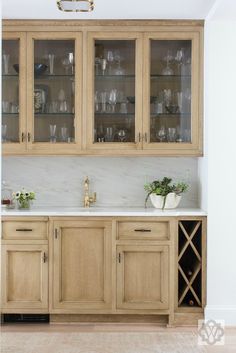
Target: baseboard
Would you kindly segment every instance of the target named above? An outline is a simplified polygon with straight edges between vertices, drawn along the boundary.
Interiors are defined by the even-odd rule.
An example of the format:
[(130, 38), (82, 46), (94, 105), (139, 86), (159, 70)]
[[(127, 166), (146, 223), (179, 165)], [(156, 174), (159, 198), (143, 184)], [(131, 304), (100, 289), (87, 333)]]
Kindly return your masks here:
[(236, 326), (236, 306), (215, 306), (207, 305), (205, 309), (205, 319), (224, 320), (226, 326)]

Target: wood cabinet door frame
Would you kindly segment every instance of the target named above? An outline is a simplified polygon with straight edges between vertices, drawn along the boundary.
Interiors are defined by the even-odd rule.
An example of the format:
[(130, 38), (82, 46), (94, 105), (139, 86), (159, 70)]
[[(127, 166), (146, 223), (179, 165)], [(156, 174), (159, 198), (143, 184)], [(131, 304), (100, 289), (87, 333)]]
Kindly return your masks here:
[[(27, 105), (27, 151), (35, 153), (32, 154), (49, 154), (54, 155), (77, 154), (80, 152), (82, 144), (82, 80), (83, 80), (82, 76), (83, 70), (82, 66), (83, 62), (82, 57), (82, 33), (78, 32), (68, 32), (27, 32), (27, 97), (28, 98)], [(73, 40), (75, 43), (75, 89), (74, 97), (75, 101), (74, 110), (75, 143), (61, 143), (33, 142), (34, 136), (34, 99), (33, 95), (34, 89), (34, 71), (33, 67), (34, 61), (34, 40)]]
[[(139, 310), (154, 310), (169, 309), (169, 279), (170, 275), (169, 270), (169, 249), (168, 245), (118, 245), (117, 248), (117, 309), (123, 309), (130, 310), (128, 309)], [(125, 301), (125, 269), (124, 271), (126, 253), (134, 253), (136, 252), (157, 253), (161, 253), (161, 275), (161, 301), (147, 301), (143, 302), (137, 301)]]
[[(202, 105), (203, 89), (202, 79), (203, 75), (203, 51), (202, 28), (195, 31), (171, 31), (167, 32), (163, 31), (157, 32), (148, 32), (144, 34), (144, 60), (143, 64), (144, 70), (143, 74), (144, 78), (143, 87), (144, 85), (143, 96), (143, 133), (145, 137), (143, 144), (143, 149), (150, 154), (178, 156), (185, 155), (202, 155), (203, 151), (203, 140), (202, 135), (203, 123), (202, 121), (203, 109)], [(192, 141), (189, 143), (156, 143), (150, 142), (150, 76), (151, 54), (151, 40), (190, 40), (192, 44), (192, 55), (191, 59), (192, 67), (191, 94), (192, 98), (191, 103), (191, 129)]]
[(2, 40), (19, 40), (19, 142), (13, 143), (6, 143), (2, 144), (3, 154), (7, 155), (8, 154), (12, 154), (16, 155), (26, 152), (26, 32), (2, 32)]
[[(53, 252), (52, 269), (53, 273), (52, 278), (52, 293), (53, 291), (52, 300), (52, 308), (53, 312), (68, 312), (66, 313), (83, 312), (93, 313), (97, 310), (99, 311), (111, 309), (112, 293), (112, 250), (111, 246), (112, 242), (112, 223), (107, 221), (71, 221), (54, 221), (54, 228)], [(62, 250), (62, 234), (63, 228), (98, 229), (103, 229), (104, 234), (103, 238), (104, 244), (103, 252), (104, 256), (104, 277), (103, 300), (95, 301), (88, 300), (78, 301), (62, 301), (62, 266), (61, 262)]]
[[(2, 245), (2, 306), (2, 312), (8, 313), (15, 312), (19, 312), (21, 313), (26, 312), (33, 313), (48, 312), (48, 245), (29, 245), (25, 244), (20, 245), (18, 241), (18, 244), (6, 244)], [(9, 254), (12, 252), (22, 252), (35, 253), (35, 252), (40, 254), (40, 279), (39, 277), (40, 285), (40, 291), (38, 300), (12, 300), (12, 301), (8, 299), (9, 295)], [(32, 273), (32, 277), (38, 274)], [(29, 272), (30, 270), (30, 263), (29, 265)]]
[[(119, 151), (120, 155), (125, 154), (125, 151), (131, 151), (140, 150), (142, 147), (142, 52), (143, 52), (142, 48), (143, 40), (142, 33), (136, 32), (125, 32), (117, 31), (119, 32), (102, 31), (100, 32), (88, 32), (86, 37), (87, 45), (87, 54), (84, 60), (87, 63), (86, 66), (87, 77), (86, 82), (86, 91), (87, 95), (85, 104), (87, 108), (84, 118), (83, 124), (86, 140), (83, 142), (88, 154), (90, 150), (92, 155), (95, 150), (98, 154), (107, 155), (114, 154), (114, 151)], [(117, 142), (113, 143), (94, 143), (94, 68), (94, 54), (95, 46), (94, 44), (95, 40), (135, 40), (135, 120), (135, 142), (121, 143)]]

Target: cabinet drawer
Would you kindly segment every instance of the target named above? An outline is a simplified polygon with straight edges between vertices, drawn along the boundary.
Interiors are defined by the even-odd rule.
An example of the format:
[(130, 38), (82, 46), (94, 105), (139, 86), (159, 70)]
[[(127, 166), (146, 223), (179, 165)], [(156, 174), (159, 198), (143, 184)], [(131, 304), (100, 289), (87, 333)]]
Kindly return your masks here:
[(118, 238), (121, 239), (135, 239), (164, 240), (168, 240), (169, 238), (169, 222), (167, 221), (156, 222), (154, 221), (148, 221), (132, 222), (126, 221), (128, 222), (119, 222), (118, 225)]
[(39, 221), (4, 221), (2, 225), (2, 229), (3, 239), (20, 239), (24, 240), (31, 239), (47, 239), (47, 222)]

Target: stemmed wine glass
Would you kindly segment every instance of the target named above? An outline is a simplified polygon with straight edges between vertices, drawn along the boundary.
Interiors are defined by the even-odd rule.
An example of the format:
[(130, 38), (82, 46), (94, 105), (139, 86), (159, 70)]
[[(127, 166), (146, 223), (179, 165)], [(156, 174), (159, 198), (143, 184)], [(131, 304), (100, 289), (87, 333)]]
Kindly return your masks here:
[(184, 48), (182, 48), (178, 50), (177, 51), (175, 58), (176, 63), (177, 61), (178, 73), (181, 74), (182, 68), (183, 62), (184, 64), (185, 56), (185, 52)]
[(108, 99), (110, 106), (111, 104), (112, 112), (113, 113), (115, 112), (115, 108), (117, 101), (117, 91), (116, 89), (112, 89), (109, 94), (109, 101)]
[(126, 138), (127, 135), (125, 130), (124, 129), (120, 129), (118, 132), (118, 138), (120, 142), (125, 142)]
[(166, 137), (167, 133), (166, 135), (166, 130), (164, 126), (161, 126), (161, 127), (157, 132), (156, 136), (158, 141), (161, 142), (162, 142), (166, 141)]
[(109, 68), (108, 70), (110, 76), (112, 73), (112, 64), (114, 60), (114, 56), (112, 51), (110, 50), (108, 50), (107, 53), (107, 60), (109, 64)]
[(170, 66), (170, 63), (172, 59), (173, 61), (173, 57), (170, 50), (169, 51), (168, 49), (167, 54), (164, 58), (164, 59), (166, 62), (166, 67), (162, 70), (162, 74), (165, 75), (173, 75), (174, 71), (173, 70)]
[(71, 74), (75, 73), (74, 72), (74, 55), (71, 51), (71, 53), (67, 53), (69, 54), (62, 60), (62, 64), (65, 68), (66, 74), (68, 75), (70, 70), (71, 70)]
[(125, 74), (125, 70), (121, 67), (121, 62), (122, 58), (119, 50), (115, 50), (114, 53), (114, 59), (117, 64), (117, 68), (114, 71), (115, 75), (123, 75)]

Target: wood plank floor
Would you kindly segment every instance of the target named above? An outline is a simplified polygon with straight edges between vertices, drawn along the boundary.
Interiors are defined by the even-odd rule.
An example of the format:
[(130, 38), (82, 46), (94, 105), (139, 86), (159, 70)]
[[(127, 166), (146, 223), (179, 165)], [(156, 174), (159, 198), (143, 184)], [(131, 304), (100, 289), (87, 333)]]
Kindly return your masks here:
[(236, 328), (227, 328), (225, 338), (225, 346), (199, 346), (197, 342), (197, 328), (185, 327), (170, 328), (162, 327), (152, 324), (95, 324), (87, 323), (83, 324), (23, 325), (3, 325), (1, 329), (1, 353), (104, 353), (202, 353), (236, 353)]

